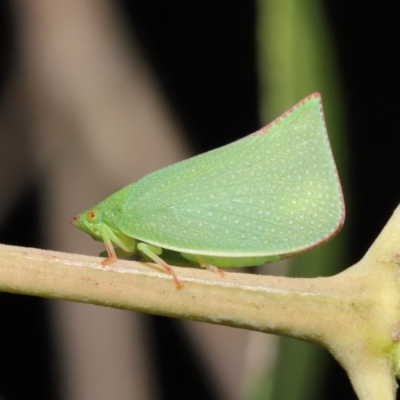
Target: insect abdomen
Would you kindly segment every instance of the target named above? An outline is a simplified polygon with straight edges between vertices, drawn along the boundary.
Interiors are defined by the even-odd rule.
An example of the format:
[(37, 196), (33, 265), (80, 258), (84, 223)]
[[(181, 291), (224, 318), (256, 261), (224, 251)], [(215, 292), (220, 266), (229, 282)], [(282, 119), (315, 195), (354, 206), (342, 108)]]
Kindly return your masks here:
[[(202, 260), (216, 267), (223, 268), (237, 268), (244, 267), (259, 266), (271, 262), (279, 261), (282, 258), (278, 255), (263, 256), (253, 257), (227, 257), (213, 256), (201, 255)], [(192, 262), (197, 263), (196, 255), (192, 254), (185, 253), (181, 253), (184, 258)]]

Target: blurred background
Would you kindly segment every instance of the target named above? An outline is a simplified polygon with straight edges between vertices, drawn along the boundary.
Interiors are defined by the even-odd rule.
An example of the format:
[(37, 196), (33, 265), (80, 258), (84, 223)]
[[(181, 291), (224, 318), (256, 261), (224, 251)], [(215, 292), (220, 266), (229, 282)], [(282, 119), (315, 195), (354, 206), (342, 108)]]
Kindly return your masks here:
[[(183, 2), (124, 0), (49, 0), (5, 1), (0, 2), (0, 242), (4, 243), (95, 255), (104, 248), (68, 225), (69, 217), (87, 208), (118, 189), (163, 166), (222, 145), (257, 130), (311, 92), (322, 92), (328, 129), (344, 190), (347, 213), (345, 230), (329, 244), (288, 264), (268, 267), (262, 272), (312, 276), (335, 274), (360, 259), (400, 201), (397, 121), (399, 81), (398, 33), (399, 3), (394, 1), (360, 2), (313, 0), (254, 0)], [(300, 342), (247, 331), (80, 304), (0, 293), (1, 339), (0, 398), (8, 400), (32, 399), (67, 400), (164, 400), (185, 398), (217, 400), (306, 399), (351, 399), (355, 397), (345, 373), (326, 351)]]

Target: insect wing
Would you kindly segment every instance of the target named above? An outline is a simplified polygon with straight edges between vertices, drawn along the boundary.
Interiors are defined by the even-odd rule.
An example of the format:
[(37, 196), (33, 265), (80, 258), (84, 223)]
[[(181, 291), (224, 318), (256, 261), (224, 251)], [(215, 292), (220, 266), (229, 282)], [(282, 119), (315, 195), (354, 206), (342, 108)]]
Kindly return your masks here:
[(148, 175), (129, 187), (126, 201), (120, 205), (115, 220), (117, 226), (125, 233), (140, 240), (165, 248), (190, 253), (232, 257), (237, 256), (285, 255), (294, 254), (316, 246), (335, 234), (343, 224), (344, 210), (342, 193), (325, 126), (320, 96), (315, 94), (308, 97), (266, 127), (255, 133), (228, 145), (178, 163)]

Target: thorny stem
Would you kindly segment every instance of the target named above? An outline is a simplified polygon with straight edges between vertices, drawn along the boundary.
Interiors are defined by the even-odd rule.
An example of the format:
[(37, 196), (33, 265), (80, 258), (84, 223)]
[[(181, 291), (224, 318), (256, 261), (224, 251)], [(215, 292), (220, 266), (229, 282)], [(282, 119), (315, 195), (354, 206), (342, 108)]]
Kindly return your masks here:
[(176, 267), (175, 271), (184, 285), (181, 290), (177, 290), (170, 277), (154, 265), (121, 260), (111, 266), (103, 266), (98, 258), (41, 250), (0, 245), (0, 290), (17, 293), (89, 303), (174, 317), (190, 319), (289, 336), (319, 344), (327, 348), (346, 370), (360, 399), (365, 400), (373, 399), (384, 400), (394, 399), (396, 388), (395, 376), (399, 376), (400, 364), (400, 285), (399, 281), (400, 249), (400, 207), (398, 207), (381, 234), (360, 262), (341, 273), (332, 277), (306, 279), (231, 273), (221, 276), (210, 271)]

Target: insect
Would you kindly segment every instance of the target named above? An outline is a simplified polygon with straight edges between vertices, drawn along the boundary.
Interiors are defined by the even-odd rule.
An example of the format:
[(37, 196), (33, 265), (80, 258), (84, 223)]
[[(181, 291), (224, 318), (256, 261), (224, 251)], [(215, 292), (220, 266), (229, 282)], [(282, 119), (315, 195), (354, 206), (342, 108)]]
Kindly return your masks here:
[(116, 262), (118, 254), (133, 254), (138, 253), (157, 264), (172, 276), (178, 289), (183, 286), (174, 271), (165, 260), (168, 255), (177, 255), (187, 262), (210, 268), (220, 268), (254, 266), (296, 255), (322, 244), (334, 236), (343, 225), (345, 212), (342, 192), (325, 125), (321, 99), (317, 92), (304, 99), (267, 126), (254, 133), (227, 145), (169, 166), (148, 175), (115, 193), (92, 208), (72, 218), (70, 222), (96, 240), (104, 241), (109, 256), (101, 264), (106, 265)]

